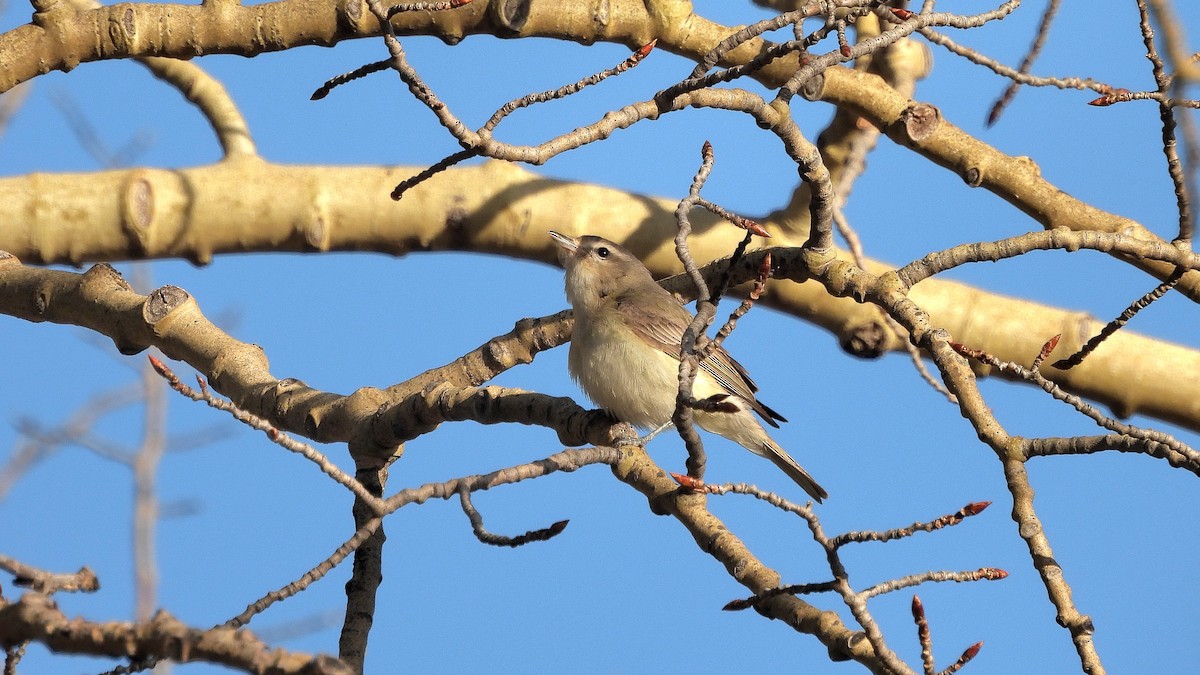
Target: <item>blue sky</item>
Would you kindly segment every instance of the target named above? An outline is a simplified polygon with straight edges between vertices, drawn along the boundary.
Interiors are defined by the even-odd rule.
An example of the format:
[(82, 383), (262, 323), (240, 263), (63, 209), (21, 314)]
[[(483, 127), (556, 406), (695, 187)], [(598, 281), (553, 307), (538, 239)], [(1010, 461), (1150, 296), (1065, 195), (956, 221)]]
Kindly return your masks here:
[[(418, 670), (599, 673), (811, 669), (815, 672), (858, 672), (856, 665), (829, 664), (818, 642), (755, 614), (718, 611), (743, 590), (672, 520), (650, 515), (644, 500), (599, 466), (481, 493), (474, 500), (492, 531), (514, 534), (570, 518), (566, 533), (552, 541), (509, 551), (481, 545), (455, 502), (408, 507), (387, 520), (389, 543), (367, 671)], [(857, 587), (928, 569), (1005, 568), (1007, 581), (922, 586), (940, 668), (977, 640), (986, 645), (967, 673), (1072, 672), (1079, 663), (1016, 533), (999, 465), (956, 410), (919, 380), (904, 355), (863, 362), (843, 354), (829, 333), (758, 308), (740, 324), (727, 346), (757, 379), (762, 399), (793, 421), (774, 435), (832, 494), (820, 511), (827, 532), (899, 526), (949, 513), (972, 501), (995, 501), (986, 513), (948, 531), (847, 551), (846, 561)], [(560, 270), (545, 264), (466, 254), (229, 255), (202, 269), (172, 260), (152, 265), (153, 283), (182, 286), (236, 338), (263, 346), (274, 373), (334, 392), (388, 386), (456, 357), (525, 318), (564, 309)], [(171, 395), (172, 432), (223, 428), (226, 439), (165, 457), (159, 480), (161, 499), (189, 512), (160, 522), (160, 605), (193, 626), (218, 624), (319, 562), (351, 534), (350, 495), (305, 463), (217, 412)], [(1176, 636), (1199, 618), (1191, 570), (1200, 553), (1200, 536), (1185, 523), (1199, 496), (1195, 477), (1147, 457), (1111, 454), (1031, 462), (1037, 507), (1080, 607), (1096, 622), (1096, 647), (1111, 672), (1181, 672), (1197, 658), (1196, 648)], [(934, 47), (936, 67), (916, 97), (939, 106), (946, 118), (1009, 154), (1034, 157), (1050, 181), (1086, 202), (1131, 217), (1169, 239), (1176, 223), (1153, 104), (1090, 108), (1090, 93), (1023, 90), (996, 129), (982, 129), (986, 110), (1005, 82)], [(457, 147), (387, 73), (348, 85), (316, 104), (307, 97), (325, 78), (386, 55), (378, 40), (259, 56), (199, 58), (241, 105), (264, 158), (279, 163), (369, 165), (431, 163)], [(132, 617), (131, 482), (127, 469), (78, 448), (65, 448), (39, 464), (0, 503), (0, 552), (58, 572), (89, 564), (104, 584), (99, 594), (57, 598), (68, 614), (104, 620)], [(0, 141), (0, 173), (85, 172), (99, 168), (68, 129), (54, 98), (68, 96), (112, 147), (142, 133), (152, 140), (137, 164), (183, 168), (217, 161), (220, 151), (198, 112), (134, 63), (95, 63), (41, 77)], [(617, 133), (610, 141), (556, 158), (538, 172), (658, 196), (684, 196), (705, 138), (718, 153), (706, 197), (742, 214), (763, 214), (786, 202), (796, 173), (773, 139), (728, 112), (690, 111)], [(869, 254), (898, 264), (960, 242), (993, 240), (1039, 227), (1015, 208), (884, 140), (847, 206)], [(0, 353), (9, 355), (0, 384), (0, 462), (13, 451), (21, 418), (54, 426), (91, 395), (130, 383), (143, 356), (125, 357), (83, 329), (0, 319)], [(626, 48), (472, 37), (451, 48), (434, 39), (405, 39), (412, 63), (459, 114), (475, 125), (512, 97), (562, 84), (621, 61)], [(948, 278), (1110, 318), (1155, 282), (1099, 254), (1047, 253), (955, 270)], [(1066, 2), (1037, 73), (1088, 76), (1135, 90), (1152, 84), (1132, 2), (1105, 10)], [(396, 488), (529, 462), (561, 449), (548, 429), (457, 423), (410, 443), (391, 485)], [(637, 69), (572, 99), (517, 113), (501, 127), (508, 141), (534, 142), (652, 93), (691, 70), (683, 59), (657, 52)], [(744, 497), (713, 498), (711, 508), (790, 584), (823, 580), (829, 573), (802, 522)], [(1015, 435), (1095, 434), (1094, 425), (1037, 390), (989, 380), (982, 387), (1000, 421)], [(747, 481), (800, 498), (785, 476), (732, 444), (708, 437), (710, 480)], [(347, 567), (253, 621), (256, 631), (338, 613)], [(1006, 21), (955, 36), (1010, 64), (1019, 61), (1044, 3), (1028, 3)], [(585, 400), (566, 375), (565, 346), (502, 375), (495, 383)], [(1169, 296), (1133, 320), (1132, 330), (1200, 348), (1185, 300)], [(920, 663), (907, 591), (872, 601), (891, 647), (912, 665)], [(103, 662), (48, 655), (35, 645), (24, 660), (25, 672), (94, 672)], [(741, 3), (696, 2), (697, 12), (732, 24), (768, 15)], [(96, 432), (134, 445), (140, 416), (133, 409), (103, 420)], [(296, 650), (337, 652), (336, 623), (282, 644)], [(679, 439), (666, 433), (649, 448), (660, 464), (680, 471), (685, 455)], [(812, 138), (829, 119), (828, 106), (797, 103), (796, 115)], [(2, 15), (5, 30), (28, 20), (29, 8), (9, 4)], [(1198, 435), (1135, 417), (1196, 446)], [(343, 446), (322, 448), (344, 468), (350, 465)], [(814, 602), (849, 615), (832, 595)], [(213, 666), (183, 666), (180, 673), (221, 672)], [(1200, 21), (1192, 10), (1186, 28), (1197, 35)], [(413, 294), (434, 276), (438, 290)]]

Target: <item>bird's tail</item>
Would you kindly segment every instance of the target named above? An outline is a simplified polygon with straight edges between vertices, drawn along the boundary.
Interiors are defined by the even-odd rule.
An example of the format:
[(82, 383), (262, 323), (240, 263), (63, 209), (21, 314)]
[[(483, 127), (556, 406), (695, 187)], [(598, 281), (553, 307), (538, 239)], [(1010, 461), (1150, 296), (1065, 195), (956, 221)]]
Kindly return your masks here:
[(783, 471), (809, 495), (819, 503), (829, 496), (827, 491), (823, 488), (785, 451), (770, 440), (765, 440), (763, 444), (764, 448), (763, 456), (767, 458)]

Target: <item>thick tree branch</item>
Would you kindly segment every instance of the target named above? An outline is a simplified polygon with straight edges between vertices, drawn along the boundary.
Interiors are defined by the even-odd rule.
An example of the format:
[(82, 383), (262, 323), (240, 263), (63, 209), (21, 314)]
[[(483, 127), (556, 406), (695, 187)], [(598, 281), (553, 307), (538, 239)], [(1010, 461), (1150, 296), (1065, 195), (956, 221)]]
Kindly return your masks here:
[[(622, 458), (612, 469), (618, 478), (644, 495), (654, 510), (672, 515), (691, 533), (700, 548), (723, 565), (730, 576), (757, 595), (781, 586), (780, 574), (762, 563), (707, 507), (707, 494), (680, 491), (678, 484), (667, 475), (642, 451), (636, 448), (626, 448)], [(836, 660), (854, 659), (878, 674), (886, 672), (862, 632), (848, 629), (835, 612), (821, 610), (792, 595), (775, 595), (757, 605), (757, 609), (767, 617), (783, 621), (798, 631), (813, 635), (825, 645)]]
[(1079, 611), (1074, 602), (1064, 570), (1054, 558), (1050, 542), (1034, 509), (1033, 490), (1025, 470), (1022, 439), (1010, 436), (985, 402), (979, 389), (976, 377), (964, 359), (953, 349), (946, 331), (931, 323), (930, 317), (907, 297), (902, 287), (846, 263), (834, 263), (813, 276), (833, 294), (860, 297), (881, 307), (913, 336), (914, 342), (930, 353), (947, 386), (956, 397), (961, 411), (974, 427), (979, 438), (993, 450), (1003, 465), (1009, 491), (1014, 498), (1013, 519), (1018, 526), (1018, 533), (1027, 545), (1034, 567), (1038, 570), (1050, 601), (1056, 607), (1060, 624), (1069, 631), (1085, 672), (1102, 675), (1105, 671), (1092, 639), (1093, 630), (1090, 619)]
[[(1032, 158), (1010, 156), (979, 140), (942, 118), (939, 111), (929, 105), (917, 103), (897, 93), (877, 77), (849, 70), (837, 70), (838, 77), (827, 77), (827, 85), (823, 93), (823, 99), (855, 111), (883, 130), (894, 141), (919, 153), (960, 176), (968, 186), (985, 188), (1012, 204), (1049, 230), (1062, 227), (1080, 231), (1089, 230), (1113, 233), (1122, 232), (1138, 239), (1162, 239), (1136, 221), (1109, 213), (1076, 199), (1042, 177), (1040, 169)], [(1170, 265), (1126, 258), (1126, 261), (1164, 280), (1174, 270)], [(1191, 272), (1181, 282), (1178, 289), (1193, 300), (1200, 300), (1200, 272)]]
[[(204, 262), (217, 253), (260, 250), (374, 250), (397, 254), (415, 250), (473, 250), (548, 261), (554, 253), (545, 232), (561, 225), (561, 212), (571, 209), (581, 221), (603, 223), (605, 235), (631, 248), (658, 277), (679, 271), (678, 262), (662, 233), (673, 231), (673, 201), (648, 199), (609, 189), (539, 178), (517, 166), (497, 162), (446, 171), (396, 203), (386, 197), (404, 170), (298, 167), (281, 167), (253, 159), (176, 172), (143, 169), (0, 179), (0, 219), (14, 225), (0, 229), (0, 249), (43, 262), (177, 256)], [(1076, 392), (1110, 405), (1120, 417), (1140, 412), (1200, 429), (1200, 353), (1123, 330), (1109, 349), (1098, 351), (1090, 365), (1053, 378)], [(1075, 350), (1102, 327), (1092, 317), (986, 292), (934, 278), (917, 284), (910, 296), (957, 339), (1009, 361), (1024, 362), (1050, 335), (1064, 334), (1063, 350)], [(843, 345), (853, 345), (859, 334), (890, 335), (889, 330), (871, 331), (881, 320), (876, 310), (830, 295), (814, 284), (772, 283), (762, 302), (833, 330)], [(726, 256), (738, 238), (708, 213), (697, 213), (690, 247), (699, 260)], [(488, 366), (453, 382), (462, 387), (487, 374)], [(886, 339), (863, 353), (901, 348), (899, 341)], [(561, 325), (539, 339), (557, 343), (567, 337)], [(800, 244), (781, 233), (771, 243), (783, 246)], [(870, 261), (867, 270), (882, 275), (890, 266)], [(238, 400), (221, 382), (216, 388)], [(302, 421), (285, 429), (303, 429)], [(434, 379), (448, 376), (439, 368)]]
[(47, 596), (36, 593), (26, 593), (15, 603), (0, 605), (0, 643), (6, 647), (26, 641), (39, 642), (57, 652), (132, 658), (169, 659), (182, 662), (210, 662), (251, 673), (270, 673), (305, 675), (348, 675), (353, 671), (336, 659), (328, 655), (313, 656), (276, 649), (272, 650), (248, 632), (224, 628), (205, 630), (190, 628), (161, 610), (151, 621), (143, 623), (116, 622), (96, 623), (80, 619), (68, 619)]
[(59, 591), (74, 592), (94, 592), (100, 589), (99, 579), (91, 569), (86, 566), (74, 573), (54, 573), (39, 569), (0, 553), (0, 568), (12, 574), (16, 586), (30, 588), (39, 593), (49, 595)]
[(111, 338), (123, 354), (134, 354), (154, 345), (170, 358), (184, 361), (206, 376), (214, 388), (227, 396), (240, 408), (265, 419), (278, 428), (322, 442), (351, 442), (352, 455), (364, 460), (368, 454), (386, 461), (398, 444), (432, 430), (443, 421), (471, 419), (484, 423), (513, 422), (544, 425), (556, 430), (565, 445), (610, 445), (626, 426), (613, 424), (603, 413), (588, 412), (568, 399), (497, 388), (458, 388), (446, 384), (415, 391), (401, 385), (386, 391), (367, 387), (345, 396), (313, 389), (296, 379), (278, 380), (271, 375), (265, 356), (260, 347), (235, 340), (203, 316), (196, 301), (185, 290), (167, 285), (145, 296), (137, 293), (108, 265), (96, 265), (84, 274), (38, 269), (22, 265), (13, 257), (0, 252), (0, 312), (29, 320), (79, 325)]
[[(240, 405), (284, 428), (321, 440), (348, 441), (363, 481), (397, 455), (399, 445), (453, 419), (536, 424), (555, 429), (564, 442), (618, 442), (624, 430), (564, 399), (476, 384), (569, 338), (570, 320), (564, 315), (496, 338), (459, 360), (384, 391), (366, 388), (344, 397), (271, 376), (262, 350), (234, 340), (207, 321), (185, 290), (168, 286), (140, 296), (105, 264), (79, 274), (30, 269), (2, 251), (10, 236), (13, 251), (32, 259), (73, 261), (182, 256), (203, 264), (219, 252), (253, 250), (480, 250), (546, 260), (543, 220), (558, 219), (563, 203), (579, 214), (580, 193), (556, 194), (559, 183), (525, 181), (523, 173), (493, 165), (435, 175), (398, 206), (383, 205), (379, 183), (395, 184), (395, 173), (363, 170), (354, 182), (345, 170), (273, 167), (257, 159), (245, 142), (218, 167), (171, 172), (144, 170), (72, 177), (37, 176), (0, 182), (0, 219), (11, 202), (13, 233), (0, 234), (0, 312), (36, 321), (75, 323), (111, 336), (120, 351), (131, 354), (152, 344), (198, 368)], [(776, 220), (784, 230), (766, 272), (782, 278), (765, 301), (801, 316), (818, 317), (849, 345), (865, 343), (882, 310), (930, 354), (965, 417), (1001, 463), (1014, 501), (1013, 518), (1062, 625), (1069, 631), (1085, 672), (1103, 674), (1089, 618), (1080, 612), (1039, 520), (1025, 463), (1032, 453), (1124, 449), (1119, 436), (1072, 445), (1011, 437), (983, 400), (972, 367), (955, 351), (954, 338), (1024, 364), (1050, 334), (1066, 333), (1061, 350), (1068, 353), (1096, 331), (1089, 319), (924, 278), (954, 265), (1041, 248), (1101, 250), (1163, 278), (1178, 270), (1180, 293), (1200, 301), (1200, 274), (1186, 245), (1173, 248), (1136, 223), (1089, 207), (1042, 180), (1032, 160), (1007, 156), (947, 123), (935, 107), (915, 102), (870, 75), (835, 67), (807, 83), (810, 98), (821, 97), (959, 175), (970, 186), (985, 187), (1053, 230), (989, 244), (973, 243), (931, 255), (898, 271), (858, 258), (854, 265), (828, 247), (836, 200), (821, 156), (799, 133), (778, 132), (793, 120), (786, 103), (817, 67), (869, 53), (863, 43), (850, 48), (830, 3), (826, 31), (839, 37), (842, 49), (797, 62), (794, 54), (767, 65), (756, 76), (780, 93), (772, 106), (732, 89), (683, 91), (625, 106), (603, 119), (540, 145), (509, 146), (485, 134), (454, 134), (466, 150), (533, 163), (682, 106), (710, 106), (749, 113), (778, 134), (809, 185)], [(76, 12), (50, 0), (34, 0), (34, 24), (0, 35), (0, 91), (52, 68), (68, 70), (81, 62), (111, 58), (263, 52), (378, 33), (361, 0), (323, 8), (298, 0), (248, 7), (217, 0), (195, 7), (124, 5)], [(601, 10), (589, 3), (480, 0), (468, 8), (442, 12), (412, 12), (395, 19), (398, 33), (427, 32), (453, 42), (471, 33), (644, 43), (654, 36), (661, 47), (713, 65), (715, 45), (732, 30), (695, 16), (686, 0), (611, 0)], [(1055, 378), (1126, 413), (1144, 412), (1200, 429), (1200, 353), (1119, 332), (1083, 366)], [(637, 448), (604, 449), (616, 475), (646, 496), (653, 510), (676, 516), (730, 574), (758, 594), (778, 587), (779, 575), (762, 565), (707, 509), (703, 495), (684, 494)], [(256, 640), (246, 649), (195, 647), (218, 632), (198, 634), (162, 615), (143, 625), (80, 626), (82, 640), (111, 641), (139, 659), (161, 656), (135, 643), (148, 631), (174, 659), (201, 653), (285, 672), (317, 672), (346, 665), (297, 655), (295, 665), (257, 662), (265, 651)], [(896, 669), (876, 627), (854, 611), (869, 640), (796, 598), (771, 595), (758, 603), (765, 614), (818, 637), (835, 658), (851, 658), (878, 672)], [(627, 242), (654, 269), (676, 269), (662, 245), (669, 209), (650, 202), (637, 206), (611, 190), (617, 201), (589, 207), (606, 215), (604, 234)], [(378, 578), (378, 552), (366, 548), (363, 594), (346, 608), (361, 624), (347, 623), (342, 654), (361, 671)], [(0, 631), (8, 610), (27, 601), (41, 627), (61, 624), (53, 606), (30, 594), (15, 605), (0, 604)], [(461, 494), (472, 488), (451, 482), (395, 495), (388, 504)], [(929, 14), (878, 8), (888, 32), (907, 31)], [(762, 55), (767, 44), (755, 38), (721, 56), (722, 63), (746, 63)], [(723, 235), (699, 222), (697, 250), (727, 251)], [(378, 498), (364, 499), (356, 516), (362, 533), (379, 521)], [(401, 76), (415, 94), (421, 93), (388, 26), (389, 44)], [(1176, 465), (1195, 464), (1194, 451), (1146, 449)], [(432, 96), (422, 99), (449, 130), (463, 126)], [(894, 346), (891, 330), (881, 330), (870, 352)], [(1048, 342), (1031, 370), (1052, 394), (1038, 367), (1054, 346)], [(532, 204), (517, 224), (510, 215), (525, 198)], [(35, 640), (67, 639), (71, 630), (60, 628)], [(257, 203), (258, 209), (231, 215), (231, 193), (238, 208)], [(753, 266), (765, 256), (753, 251), (738, 266)], [(496, 181), (463, 182), (472, 170)], [(1156, 64), (1159, 93), (1166, 91), (1165, 72)], [(798, 349), (780, 355), (794, 364)], [(1143, 11), (1143, 33), (1154, 52)], [(1134, 431), (1109, 423), (1127, 437)]]
[[(0, 35), (0, 62), (11, 66), (0, 70), (0, 92), (49, 70), (68, 69), (83, 61), (143, 56), (186, 58), (209, 53), (254, 54), (377, 34), (378, 25), (360, 0), (347, 0), (336, 7), (307, 0), (286, 0), (262, 5), (123, 5), (78, 12), (63, 5), (35, 14), (35, 22)], [(859, 114), (901, 144), (958, 173), (971, 186), (984, 187), (1018, 207), (1047, 228), (1062, 227), (1112, 232), (1125, 231), (1142, 238), (1154, 236), (1136, 222), (1102, 211), (1077, 200), (1043, 179), (1030, 158), (1009, 156), (970, 136), (944, 119), (932, 106), (916, 104), (876, 76), (835, 66), (825, 71), (821, 98)], [(689, 2), (610, 0), (603, 17), (597, 16), (589, 3), (530, 3), (520, 0), (478, 1), (449, 12), (403, 12), (392, 19), (398, 34), (414, 33), (436, 35), (454, 43), (473, 32), (513, 37), (549, 37), (587, 42), (602, 40), (623, 43), (633, 50), (656, 38), (660, 48), (700, 61), (734, 30), (691, 13)], [(754, 76), (769, 87), (781, 86), (796, 72), (795, 54), (770, 63)], [(756, 37), (722, 56), (721, 65), (744, 64), (765, 50), (766, 42)], [(1200, 273), (1188, 273), (1178, 290), (1200, 300)], [(1145, 267), (1163, 279), (1172, 271), (1164, 266), (1151, 264)], [(195, 253), (202, 262), (212, 251)], [(114, 30), (98, 30), (95, 26), (112, 26)]]

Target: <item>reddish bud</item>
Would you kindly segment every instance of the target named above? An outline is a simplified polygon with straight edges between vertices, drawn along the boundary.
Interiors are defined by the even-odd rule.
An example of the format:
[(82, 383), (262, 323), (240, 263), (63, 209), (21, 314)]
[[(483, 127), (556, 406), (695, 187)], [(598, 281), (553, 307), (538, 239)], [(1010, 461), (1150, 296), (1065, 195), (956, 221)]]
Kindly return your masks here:
[(979, 653), (984, 643), (981, 641), (972, 645), (965, 650), (962, 656), (964, 662), (972, 659)]
[(705, 485), (703, 481), (684, 474), (682, 474), (671, 472), (671, 476), (675, 479), (678, 484), (687, 489), (697, 491), (702, 491), (705, 489)]
[(771, 234), (760, 224), (755, 221), (748, 219), (741, 219), (743, 220), (742, 224), (745, 229), (755, 235), (766, 238), (771, 238)]
[(713, 157), (713, 146), (709, 140), (705, 140), (702, 146), (702, 158), (706, 161)]
[(903, 21), (907, 20), (913, 16), (914, 16), (914, 13), (906, 9), (898, 8), (891, 8), (892, 13), (899, 19)]
[(1039, 353), (1035, 358), (1031, 366), (1034, 371), (1038, 370), (1044, 361), (1056, 347), (1061, 338), (1061, 333), (1053, 337), (1043, 345)]
[(758, 278), (764, 281), (770, 277), (772, 264), (771, 254), (769, 252), (764, 255), (758, 271)]
[(912, 602), (912, 613), (915, 620), (921, 620), (925, 615), (923, 605), (918, 596), (914, 595)]
[(152, 355), (147, 355), (153, 369), (168, 382), (169, 386), (178, 390), (182, 386), (178, 378), (169, 367), (166, 366), (163, 362)]
[(978, 514), (985, 510), (993, 502), (987, 501), (976, 502), (970, 503), (963, 508), (966, 515), (973, 516)]
[(981, 577), (990, 580), (1001, 580), (1007, 578), (1008, 574), (1005, 570), (997, 568), (982, 568), (978, 571)]
[(841, 45), (840, 50), (841, 55), (846, 58), (851, 58), (851, 48), (847, 45)]
[(751, 603), (743, 599), (739, 599), (728, 602), (722, 609), (724, 611), (738, 611), (746, 609), (750, 607)]
[(1129, 90), (1121, 88), (1122, 89), (1113, 89), (1104, 95), (1096, 99), (1089, 101), (1089, 105), (1101, 107), (1108, 106), (1120, 102), (1127, 101), (1132, 99), (1132, 95)]
[(955, 342), (950, 342), (949, 344), (955, 351), (964, 356), (970, 358), (979, 358), (985, 353), (980, 350), (977, 350)]
[(554, 523), (548, 528), (547, 527), (548, 531), (551, 536), (556, 535), (560, 533), (565, 529), (569, 522), (569, 520), (562, 520)]
[(632, 58), (639, 61), (649, 55), (656, 45), (657, 40), (656, 38), (639, 48), (638, 50), (633, 53)]

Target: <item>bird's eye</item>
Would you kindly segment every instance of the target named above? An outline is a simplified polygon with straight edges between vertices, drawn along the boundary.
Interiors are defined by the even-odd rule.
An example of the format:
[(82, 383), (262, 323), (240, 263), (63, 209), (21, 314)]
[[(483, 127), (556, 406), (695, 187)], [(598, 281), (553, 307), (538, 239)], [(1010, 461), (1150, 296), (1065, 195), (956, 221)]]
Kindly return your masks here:
[(596, 249), (596, 253), (599, 258), (603, 259), (607, 258), (610, 254), (610, 250), (606, 247), (600, 247)]

